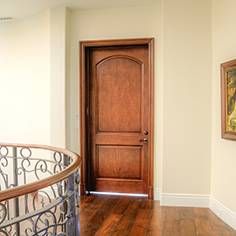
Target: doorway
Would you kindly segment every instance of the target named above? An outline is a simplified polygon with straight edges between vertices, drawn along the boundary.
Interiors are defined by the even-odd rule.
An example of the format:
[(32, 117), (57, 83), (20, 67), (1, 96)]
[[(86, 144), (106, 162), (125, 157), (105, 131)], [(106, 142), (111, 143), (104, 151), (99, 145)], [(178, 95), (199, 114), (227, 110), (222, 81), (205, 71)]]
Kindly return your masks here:
[(153, 73), (153, 64), (154, 38), (146, 39), (107, 40), (97, 41), (84, 41), (80, 43), (80, 58), (81, 62), (80, 69), (80, 95), (81, 155), (83, 159), (83, 163), (81, 177), (81, 194), (87, 191), (124, 193), (133, 194), (146, 194), (151, 200), (153, 196), (153, 128), (154, 124), (153, 113), (153, 92), (154, 88)]

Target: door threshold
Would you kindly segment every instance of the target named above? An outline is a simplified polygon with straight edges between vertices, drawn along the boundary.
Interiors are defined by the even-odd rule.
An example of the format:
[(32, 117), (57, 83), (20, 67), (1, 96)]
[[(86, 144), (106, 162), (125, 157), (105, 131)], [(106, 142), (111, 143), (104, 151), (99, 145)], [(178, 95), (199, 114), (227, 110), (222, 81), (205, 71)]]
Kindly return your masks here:
[(123, 196), (138, 197), (143, 197), (147, 198), (148, 196), (148, 194), (140, 194), (126, 193), (110, 192), (104, 192), (90, 191), (85, 192), (88, 194), (99, 195), (105, 195), (110, 196), (108, 195), (117, 196)]

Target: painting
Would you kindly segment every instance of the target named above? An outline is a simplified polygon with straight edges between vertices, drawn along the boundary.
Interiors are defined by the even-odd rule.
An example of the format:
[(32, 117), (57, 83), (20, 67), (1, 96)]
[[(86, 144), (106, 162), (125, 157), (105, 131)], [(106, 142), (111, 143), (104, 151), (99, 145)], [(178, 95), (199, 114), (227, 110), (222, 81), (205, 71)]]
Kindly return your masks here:
[(221, 65), (221, 99), (222, 113), (221, 117), (222, 127), (222, 138), (227, 139), (236, 140), (236, 60), (232, 60)]

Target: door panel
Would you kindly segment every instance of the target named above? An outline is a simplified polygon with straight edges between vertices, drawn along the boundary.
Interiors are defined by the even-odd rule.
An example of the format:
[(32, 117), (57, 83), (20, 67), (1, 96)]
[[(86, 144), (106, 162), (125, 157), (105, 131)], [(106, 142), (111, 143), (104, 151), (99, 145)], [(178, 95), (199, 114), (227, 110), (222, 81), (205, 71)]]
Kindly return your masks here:
[[(98, 173), (97, 177), (100, 178), (125, 178), (140, 179), (141, 177), (141, 155), (142, 157), (141, 150), (142, 152), (141, 147), (137, 146), (138, 147), (130, 146), (106, 146), (98, 145), (97, 148), (97, 159)], [(130, 163), (138, 163), (135, 165), (130, 165)]]
[(90, 56), (89, 112), (90, 141), (91, 159), (90, 167), (91, 173), (89, 178), (91, 182), (89, 186), (92, 186), (90, 190), (97, 191), (134, 193), (148, 193), (148, 160), (149, 156), (148, 149), (148, 140), (149, 132), (145, 133), (145, 131), (149, 131), (150, 107), (150, 91), (148, 51), (147, 45), (141, 46), (133, 46), (101, 47), (90, 49)]
[(133, 60), (132, 59), (118, 56), (117, 57), (113, 56), (112, 58), (107, 59), (96, 65), (97, 90), (98, 98), (96, 102), (98, 110), (98, 131), (103, 132), (140, 132), (140, 126), (141, 122), (140, 118), (141, 112), (140, 113), (141, 105), (141, 80), (140, 76), (142, 76), (142, 65)]

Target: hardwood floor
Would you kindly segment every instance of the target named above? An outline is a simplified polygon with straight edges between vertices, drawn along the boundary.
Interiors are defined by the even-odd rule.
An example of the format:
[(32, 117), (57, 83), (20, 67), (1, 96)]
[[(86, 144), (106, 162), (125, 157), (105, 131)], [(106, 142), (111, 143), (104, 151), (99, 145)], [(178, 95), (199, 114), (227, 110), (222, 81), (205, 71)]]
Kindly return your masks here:
[(208, 209), (200, 208), (167, 207), (160, 207), (159, 201), (153, 201), (137, 198), (102, 196), (86, 196), (81, 199), (80, 208), (80, 228), (81, 236), (88, 236), (92, 235), (103, 236), (109, 235), (120, 236), (124, 236), (128, 235), (135, 236), (151, 235), (156, 236), (193, 236), (197, 235), (202, 236), (236, 236), (236, 231), (225, 224)]

